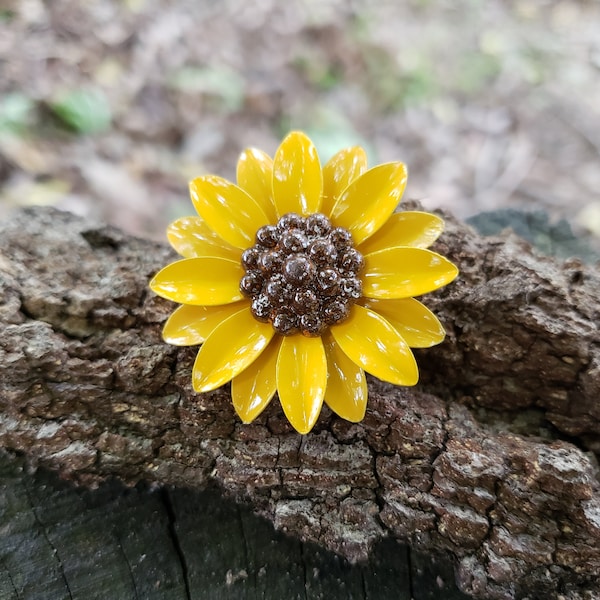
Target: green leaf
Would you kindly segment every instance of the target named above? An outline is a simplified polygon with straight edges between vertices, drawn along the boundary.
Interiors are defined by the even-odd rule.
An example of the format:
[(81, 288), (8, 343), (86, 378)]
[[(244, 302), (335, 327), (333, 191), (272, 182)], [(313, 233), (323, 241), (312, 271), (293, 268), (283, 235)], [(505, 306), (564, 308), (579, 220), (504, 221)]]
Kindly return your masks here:
[(0, 8), (0, 22), (8, 22), (12, 21), (15, 17), (16, 15), (15, 11), (12, 10), (7, 8)]
[(197, 93), (217, 97), (227, 111), (238, 111), (243, 105), (245, 93), (243, 78), (234, 71), (224, 67), (199, 68), (191, 66), (187, 66), (180, 69), (170, 77), (170, 83), (173, 88), (181, 91)]
[(64, 95), (50, 105), (53, 112), (67, 127), (81, 134), (99, 133), (109, 129), (112, 117), (111, 110), (106, 96), (98, 90), (75, 90)]
[(289, 131), (295, 129), (302, 129), (310, 138), (317, 148), (322, 165), (338, 151), (344, 148), (359, 145), (363, 147), (372, 160), (375, 155), (374, 149), (369, 144), (358, 132), (354, 127), (351, 121), (338, 111), (331, 107), (323, 105), (317, 105), (311, 110), (303, 114), (301, 119), (283, 119), (278, 129), (282, 138)]
[(4, 96), (0, 101), (0, 133), (6, 132), (11, 133), (21, 133), (26, 130), (32, 119), (32, 114), (34, 107), (34, 102), (28, 97), (20, 93), (16, 92)]

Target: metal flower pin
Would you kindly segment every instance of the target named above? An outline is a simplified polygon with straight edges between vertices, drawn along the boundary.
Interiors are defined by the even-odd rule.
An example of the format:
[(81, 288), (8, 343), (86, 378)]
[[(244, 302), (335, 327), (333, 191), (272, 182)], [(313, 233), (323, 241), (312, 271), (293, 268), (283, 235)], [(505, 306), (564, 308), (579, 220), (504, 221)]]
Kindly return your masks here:
[(418, 367), (410, 348), (430, 347), (443, 341), (446, 332), (434, 314), (415, 298), (446, 285), (458, 275), (457, 267), (441, 255), (427, 249), (443, 231), (443, 220), (434, 214), (412, 211), (394, 212), (404, 191), (407, 175), (404, 163), (381, 164), (368, 170), (365, 152), (360, 146), (341, 150), (322, 167), (315, 146), (305, 134), (293, 131), (282, 142), (273, 159), (258, 149), (245, 149), (237, 163), (237, 185), (214, 175), (198, 177), (189, 184), (197, 215), (178, 219), (167, 228), (168, 240), (183, 259), (166, 266), (151, 280), (150, 287), (158, 295), (181, 304), (168, 319), (163, 330), (164, 341), (181, 346), (201, 344), (193, 369), (192, 379), (195, 392), (208, 392), (230, 381), (234, 408), (244, 424), (255, 420), (277, 393), (286, 418), (299, 433), (306, 434), (315, 426), (324, 401), (338, 416), (356, 423), (364, 417), (368, 395), (365, 372), (397, 385), (412, 386), (418, 382)]

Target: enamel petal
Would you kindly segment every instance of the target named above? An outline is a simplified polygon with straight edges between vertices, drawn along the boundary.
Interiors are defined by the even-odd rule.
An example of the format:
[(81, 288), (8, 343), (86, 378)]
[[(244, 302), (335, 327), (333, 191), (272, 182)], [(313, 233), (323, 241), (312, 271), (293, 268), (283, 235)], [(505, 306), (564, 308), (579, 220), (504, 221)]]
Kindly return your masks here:
[(410, 347), (417, 348), (426, 348), (441, 343), (445, 337), (445, 331), (442, 325), (435, 315), (419, 301), (413, 298), (387, 300), (365, 299), (364, 306), (376, 312), (382, 316), (399, 332)]
[(342, 150), (334, 155), (323, 168), (323, 200), (321, 208), (321, 212), (329, 216), (336, 201), (349, 184), (365, 172), (367, 168), (367, 155), (362, 147), (357, 146)]
[(203, 392), (215, 389), (235, 377), (257, 359), (270, 342), (274, 334), (272, 325), (259, 322), (252, 315), (248, 307), (229, 317), (214, 329), (199, 350), (193, 369), (193, 386), (195, 391)]
[(459, 274), (456, 266), (441, 255), (425, 249), (405, 247), (395, 247), (365, 255), (365, 270), (363, 276), (363, 295), (370, 298), (380, 298), (384, 299), (403, 298), (421, 295), (437, 289), (451, 282)]
[(283, 338), (277, 362), (277, 385), (280, 401), (287, 418), (294, 428), (301, 434), (306, 434), (312, 429), (317, 420), (321, 410), (327, 383), (327, 361), (323, 344), (319, 337), (306, 337), (298, 335)]
[(261, 207), (271, 223), (277, 222), (277, 217), (273, 200), (272, 184), (273, 166), (273, 160), (269, 155), (258, 149), (254, 148), (248, 148), (242, 152), (237, 164), (237, 180), (238, 186), (248, 193)]
[(182, 304), (203, 305), (215, 305), (233, 303), (243, 298), (239, 288), (240, 279), (245, 274), (240, 262), (214, 257), (200, 257), (180, 260), (170, 264), (157, 273), (150, 283), (150, 288), (160, 296)]
[(167, 227), (167, 237), (172, 247), (181, 255), (187, 258), (204, 256), (219, 257), (234, 260), (240, 259), (240, 250), (227, 243), (213, 231), (208, 226), (200, 217), (193, 216), (179, 218)]
[(252, 364), (252, 365), (233, 378), (231, 390), (234, 408), (241, 419), (244, 423), (250, 423), (266, 408), (276, 391), (276, 369), (277, 359), (282, 338), (276, 338), (268, 346)]
[(253, 244), (256, 231), (262, 226), (268, 223), (269, 219), (257, 202), (238, 186), (220, 177), (209, 175), (194, 179), (190, 184), (190, 192), (192, 200), (197, 212), (211, 229), (231, 245), (240, 248), (247, 248)]
[(372, 236), (363, 243), (359, 249), (364, 255), (391, 247), (406, 246), (421, 248), (427, 248), (437, 239), (444, 229), (444, 221), (439, 217), (433, 214), (417, 211), (403, 211), (391, 215), (387, 222)]
[(196, 345), (201, 344), (220, 323), (233, 314), (240, 311), (244, 307), (244, 302), (214, 306), (205, 306), (183, 305), (176, 309), (165, 323), (162, 334), (165, 342), (175, 345), (182, 346)]
[(368, 394), (366, 379), (363, 369), (345, 355), (330, 335), (326, 337), (325, 346), (328, 364), (328, 377), (325, 402), (337, 415), (351, 422), (358, 422), (362, 420), (366, 409)]
[(279, 217), (291, 211), (305, 216), (320, 210), (322, 195), (322, 172), (316, 148), (308, 137), (300, 132), (292, 132), (283, 140), (276, 153), (273, 166), (273, 190), (275, 206)]
[(330, 328), (331, 334), (344, 353), (354, 362), (368, 372), (382, 380), (399, 385), (410, 386), (415, 385), (418, 380), (418, 369), (412, 352), (398, 331), (393, 328), (385, 319), (376, 313), (356, 304), (352, 309), (351, 316), (345, 321)]
[(407, 173), (405, 165), (401, 163), (388, 163), (372, 168), (353, 181), (345, 190), (334, 205), (331, 214), (331, 218), (335, 225), (348, 229), (352, 233), (355, 244), (359, 244), (378, 231), (388, 219), (400, 201), (406, 184)]

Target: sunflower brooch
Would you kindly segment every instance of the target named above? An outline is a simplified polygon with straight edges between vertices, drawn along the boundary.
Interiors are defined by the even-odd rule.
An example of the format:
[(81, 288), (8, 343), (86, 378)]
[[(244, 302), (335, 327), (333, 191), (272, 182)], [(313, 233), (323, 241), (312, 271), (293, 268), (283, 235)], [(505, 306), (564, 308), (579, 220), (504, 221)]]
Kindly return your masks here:
[(193, 390), (206, 393), (230, 381), (233, 405), (242, 422), (250, 423), (264, 410), (277, 391), (286, 418), (299, 433), (308, 434), (317, 420), (324, 401), (338, 416), (356, 423), (364, 417), (368, 395), (365, 371), (390, 383), (410, 387), (418, 382), (418, 367), (410, 348), (430, 347), (443, 341), (445, 332), (437, 317), (415, 298), (450, 283), (459, 274), (456, 266), (442, 256), (427, 249), (442, 232), (444, 223), (437, 215), (414, 211), (394, 212), (404, 191), (407, 176), (405, 164), (394, 162), (367, 169), (366, 153), (359, 147), (343, 149), (322, 167), (315, 146), (305, 134), (293, 131), (282, 142), (273, 159), (258, 149), (245, 149), (237, 164), (237, 185), (213, 174), (196, 178), (190, 184), (192, 202), (199, 216), (182, 217), (167, 227), (168, 240), (183, 259), (166, 266), (151, 279), (150, 288), (158, 295), (181, 304), (168, 319), (163, 330), (164, 341), (181, 346), (201, 344), (192, 372)]

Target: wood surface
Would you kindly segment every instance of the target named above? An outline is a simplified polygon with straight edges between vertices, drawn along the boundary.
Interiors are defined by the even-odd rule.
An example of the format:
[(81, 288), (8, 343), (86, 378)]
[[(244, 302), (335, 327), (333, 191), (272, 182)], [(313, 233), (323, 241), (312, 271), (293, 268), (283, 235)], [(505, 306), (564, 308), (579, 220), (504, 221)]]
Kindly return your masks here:
[(353, 565), (333, 553), (275, 531), (270, 523), (211, 488), (202, 491), (142, 484), (130, 489), (112, 480), (93, 490), (73, 486), (44, 469), (28, 473), (25, 460), (0, 452), (0, 600), (226, 600), (249, 599), (278, 600), (386, 600), (390, 598), (401, 600), (467, 600), (455, 587), (452, 563), (447, 557), (431, 557), (414, 551), (390, 538), (379, 543), (367, 564)]

